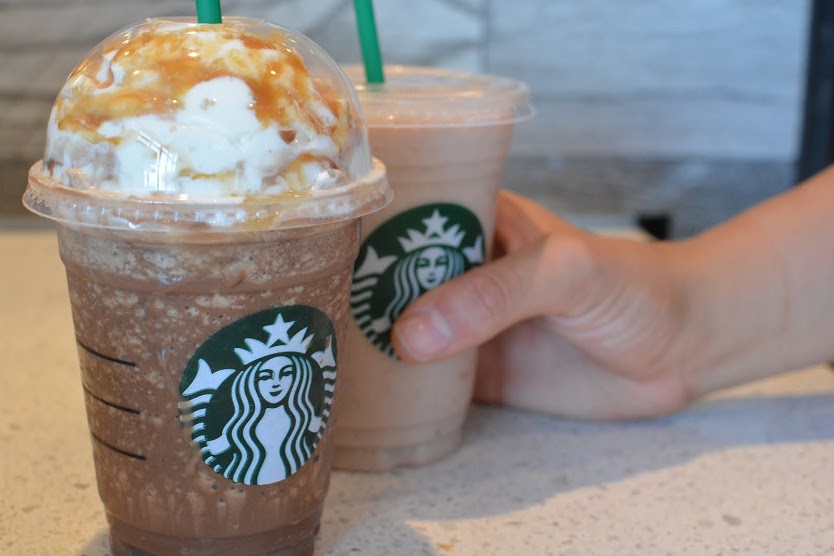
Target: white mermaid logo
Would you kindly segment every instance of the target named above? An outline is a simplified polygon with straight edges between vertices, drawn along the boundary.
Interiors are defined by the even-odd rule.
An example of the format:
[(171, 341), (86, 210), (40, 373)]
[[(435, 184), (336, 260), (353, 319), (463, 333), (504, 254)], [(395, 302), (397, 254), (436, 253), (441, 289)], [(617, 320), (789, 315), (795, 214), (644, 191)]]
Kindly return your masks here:
[[(425, 214), (427, 208), (433, 209), (428, 217), (420, 219), (423, 230), (407, 226), (404, 234), (396, 236), (399, 249), (381, 256), (373, 237), (384, 230), (379, 229), (368, 239), (355, 269), (351, 301), (352, 312), (360, 328), (373, 343), (388, 355), (395, 356), (390, 341), (390, 329), (406, 307), (424, 293), (482, 263), (484, 259), (483, 235), (476, 217), (467, 211), (478, 227), (475, 233), (469, 232), (459, 221), (446, 227), (451, 217), (442, 215), (440, 208), (420, 207)], [(468, 247), (463, 244), (468, 233), (474, 238)], [(408, 217), (406, 213), (388, 222), (397, 223), (398, 218)], [(466, 210), (461, 207), (454, 207), (459, 211)]]
[(309, 354), (314, 337), (305, 326), (290, 337), (295, 321), (286, 322), (280, 311), (273, 323), (262, 328), (268, 335), (266, 342), (248, 337), (244, 339), (245, 346), (233, 350), (243, 369), (229, 368), (213, 370), (205, 358), (198, 358), (196, 375), (189, 383), (181, 385), (184, 401), (180, 403), (181, 420), (191, 426), (193, 441), (200, 447), (203, 460), (218, 473), (235, 482), (251, 485), (262, 485), (277, 482), (297, 472), (310, 458), (322, 434), (330, 410), (336, 375), (333, 336), (325, 338), (323, 350)]

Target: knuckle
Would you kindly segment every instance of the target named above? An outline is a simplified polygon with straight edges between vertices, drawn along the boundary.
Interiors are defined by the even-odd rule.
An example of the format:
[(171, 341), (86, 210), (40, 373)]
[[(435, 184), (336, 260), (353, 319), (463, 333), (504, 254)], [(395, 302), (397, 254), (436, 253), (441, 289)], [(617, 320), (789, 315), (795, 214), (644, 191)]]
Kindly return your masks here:
[(555, 235), (548, 238), (543, 248), (546, 252), (539, 258), (540, 264), (535, 280), (535, 290), (547, 292), (546, 312), (554, 311), (563, 315), (581, 313), (598, 293), (602, 266), (598, 242), (590, 235)]
[(539, 258), (544, 272), (552, 276), (555, 270), (559, 275), (570, 277), (571, 282), (581, 283), (593, 277), (599, 270), (598, 256), (593, 245), (592, 238), (578, 235), (550, 235), (545, 241), (543, 256)]

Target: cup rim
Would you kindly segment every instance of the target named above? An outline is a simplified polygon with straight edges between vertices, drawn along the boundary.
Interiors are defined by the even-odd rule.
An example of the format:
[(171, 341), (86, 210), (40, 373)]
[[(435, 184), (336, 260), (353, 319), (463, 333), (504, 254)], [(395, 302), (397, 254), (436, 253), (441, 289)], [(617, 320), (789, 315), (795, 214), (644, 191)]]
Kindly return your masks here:
[(516, 124), (531, 119), (535, 114), (529, 87), (521, 81), (487, 73), (474, 73), (422, 66), (385, 65), (386, 82), (382, 84), (366, 84), (362, 65), (343, 65), (343, 69), (354, 85), (369, 124), (374, 127), (460, 127), (462, 121), (467, 126)]
[(384, 163), (373, 157), (371, 172), (345, 185), (320, 191), (278, 195), (203, 197), (165, 194), (143, 195), (71, 188), (45, 173), (41, 159), (30, 168), (28, 183), (23, 198), (25, 208), (37, 215), (67, 226), (138, 232), (158, 232), (180, 234), (215, 232), (221, 233), (271, 231), (317, 226), (359, 218), (385, 207), (393, 198), (393, 192), (388, 184)]

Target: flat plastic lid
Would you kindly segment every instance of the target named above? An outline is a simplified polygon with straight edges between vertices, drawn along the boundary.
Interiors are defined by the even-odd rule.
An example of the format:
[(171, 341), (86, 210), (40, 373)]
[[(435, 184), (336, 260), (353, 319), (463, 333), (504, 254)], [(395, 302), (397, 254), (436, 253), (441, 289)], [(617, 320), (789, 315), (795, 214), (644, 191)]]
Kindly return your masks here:
[(379, 85), (365, 83), (364, 68), (357, 66), (345, 66), (344, 70), (355, 86), (368, 124), (376, 127), (391, 126), (458, 126), (463, 122), (469, 125), (513, 124), (531, 118), (534, 112), (530, 99), (529, 89), (525, 83), (508, 78), (486, 74), (475, 74), (427, 67), (390, 65), (385, 67), (386, 83)]

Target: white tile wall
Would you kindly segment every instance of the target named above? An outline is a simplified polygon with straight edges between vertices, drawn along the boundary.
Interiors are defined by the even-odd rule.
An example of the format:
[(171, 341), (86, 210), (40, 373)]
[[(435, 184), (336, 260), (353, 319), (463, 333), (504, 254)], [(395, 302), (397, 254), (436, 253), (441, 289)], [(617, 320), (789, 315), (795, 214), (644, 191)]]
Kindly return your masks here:
[(789, 159), (795, 157), (803, 81), (808, 0), (703, 0), (684, 2), (672, 0), (647, 0), (623, 2), (612, 0), (492, 0), (488, 49), (488, 70), (528, 81), (541, 108), (538, 122), (520, 130), (517, 145), (524, 152), (684, 156), (688, 154)]
[(535, 119), (518, 127), (514, 144), (515, 153), (536, 156), (582, 156), (687, 157), (694, 156), (728, 158), (792, 160), (796, 154), (799, 120), (799, 106), (775, 106), (769, 103), (737, 100), (718, 96), (704, 96), (699, 98), (651, 97), (595, 97), (586, 95), (551, 98), (537, 96), (534, 89), (534, 98), (538, 113)]

